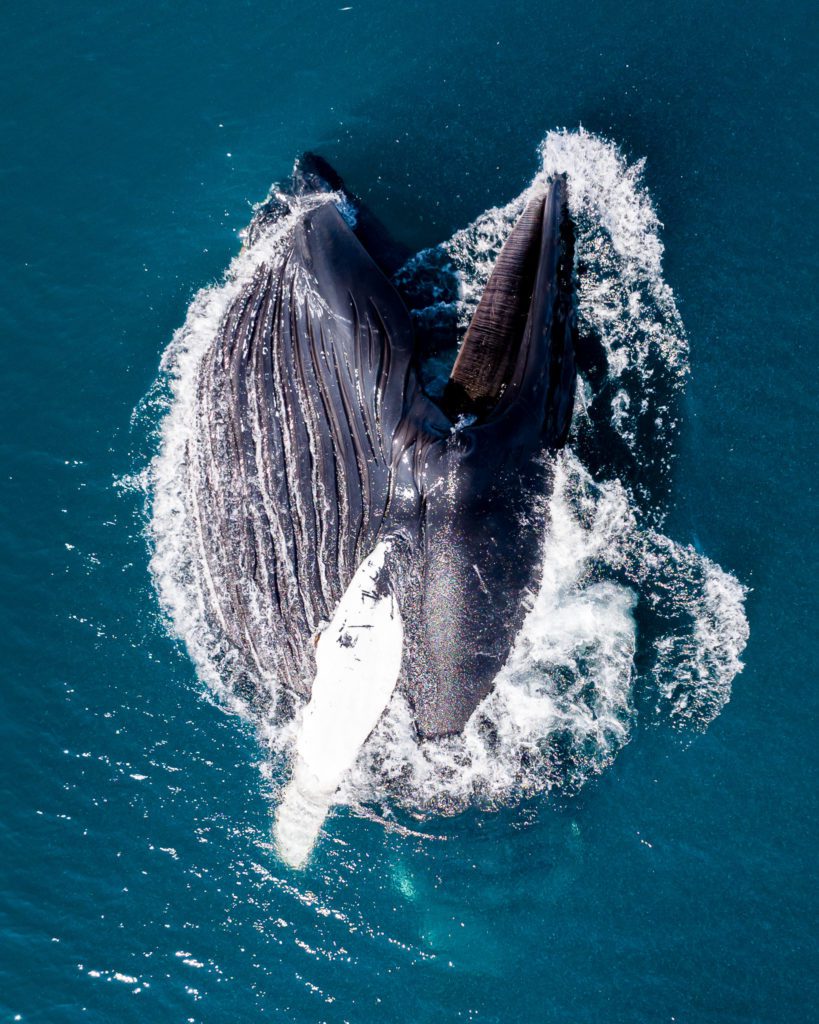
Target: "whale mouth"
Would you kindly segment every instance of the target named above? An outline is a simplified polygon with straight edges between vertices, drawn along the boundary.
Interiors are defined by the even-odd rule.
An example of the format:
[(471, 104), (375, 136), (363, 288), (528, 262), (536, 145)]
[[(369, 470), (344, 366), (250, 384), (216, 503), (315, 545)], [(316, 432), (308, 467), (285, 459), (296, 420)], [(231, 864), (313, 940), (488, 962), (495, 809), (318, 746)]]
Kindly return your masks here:
[[(572, 795), (611, 764), (644, 715), (702, 731), (726, 705), (748, 636), (744, 586), (704, 555), (661, 534), (642, 510), (656, 508), (644, 486), (647, 474), (666, 482), (681, 421), (676, 406), (688, 374), (688, 345), (673, 293), (662, 274), (660, 225), (637, 164), (628, 164), (615, 144), (582, 132), (550, 133), (541, 146), (541, 165), (531, 189), (507, 206), (489, 210), (451, 238), (411, 261), (398, 276), (400, 294), (412, 297), (418, 325), (446, 324), (434, 340), (452, 348), (455, 316), (474, 309), (489, 277), (488, 255), (495, 259), (532, 195), (544, 195), (557, 172), (567, 170), (580, 278), (578, 316), (581, 335), (600, 342), (599, 362), (583, 386), (589, 401), (579, 425), (579, 442), (555, 461), (552, 496), (530, 522), (543, 541), (542, 580), (502, 676), (460, 735), (422, 742), (406, 693), (399, 688), (331, 803), (347, 805), (355, 817), (375, 806), (400, 820), (513, 807), (525, 799)], [(222, 280), (197, 294), (164, 356), (160, 376), (135, 411), (135, 428), (154, 452), (149, 468), (119, 481), (128, 491), (149, 487), (151, 573), (167, 628), (189, 651), (204, 692), (258, 729), (262, 790), (272, 778), (287, 784), (278, 767), (295, 752), (297, 700), (283, 675), (257, 674), (255, 655), (270, 636), (270, 597), (242, 606), (223, 622), (210, 598), (213, 589), (243, 595), (226, 569), (243, 561), (211, 563), (203, 541), (229, 535), (216, 529), (222, 501), (236, 492), (212, 477), (211, 438), (192, 411), (205, 396), (201, 377), (225, 316), (269, 260), (287, 251), (295, 218), (318, 207), (316, 197), (274, 192), (249, 229), (248, 242)], [(301, 862), (326, 812), (326, 804), (303, 780), (282, 813), (297, 820), (277, 833), (290, 861)], [(438, 396), (453, 364), (444, 353), (430, 370)], [(356, 825), (338, 826), (351, 846), (336, 848), (353, 857)], [(478, 452), (506, 452), (493, 436)], [(245, 633), (259, 645), (252, 652), (241, 644)], [(218, 501), (203, 503), (208, 487)], [(495, 406), (510, 392), (507, 383)]]
[(520, 387), (524, 377), (538, 371), (531, 364), (531, 350), (541, 334), (554, 328), (567, 314), (566, 307), (571, 305), (574, 249), (574, 235), (566, 200), (566, 178), (562, 174), (553, 180), (547, 192), (530, 199), (502, 248), (462, 342), (443, 395), (442, 409), (454, 421), (465, 415), (483, 422), (497, 412), (502, 398)]

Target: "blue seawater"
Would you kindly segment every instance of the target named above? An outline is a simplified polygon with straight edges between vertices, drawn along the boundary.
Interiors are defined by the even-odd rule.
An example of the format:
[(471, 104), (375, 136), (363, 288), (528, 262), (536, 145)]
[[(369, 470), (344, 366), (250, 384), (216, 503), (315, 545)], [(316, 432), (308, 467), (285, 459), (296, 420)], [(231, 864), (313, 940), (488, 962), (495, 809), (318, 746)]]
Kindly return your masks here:
[[(542, 1021), (556, 1024), (809, 1021), (816, 1014), (816, 458), (816, 24), (811, 6), (752, 0), (740, 10), (709, 3), (430, 3), (55, 3), (6, 4), (1, 38), (3, 329), (2, 615), (0, 1009), (4, 1021)], [(417, 822), (404, 809), (401, 829), (342, 806), (304, 873), (285, 869), (269, 841), (277, 775), (256, 725), (215, 700), (167, 621), (149, 569), (146, 481), (166, 409), (152, 406), (160, 360), (199, 288), (220, 282), (255, 204), (308, 147), (323, 153), (405, 242), (418, 249), (436, 245), (522, 192), (539, 168), (538, 147), (553, 129), (582, 127), (596, 139), (614, 140), (629, 165), (645, 157), (642, 181), (663, 223), (663, 275), (684, 321), (690, 354), (663, 533), (719, 564), (745, 586), (750, 638), (728, 702), (704, 730), (637, 713), (615, 758), (581, 785)]]

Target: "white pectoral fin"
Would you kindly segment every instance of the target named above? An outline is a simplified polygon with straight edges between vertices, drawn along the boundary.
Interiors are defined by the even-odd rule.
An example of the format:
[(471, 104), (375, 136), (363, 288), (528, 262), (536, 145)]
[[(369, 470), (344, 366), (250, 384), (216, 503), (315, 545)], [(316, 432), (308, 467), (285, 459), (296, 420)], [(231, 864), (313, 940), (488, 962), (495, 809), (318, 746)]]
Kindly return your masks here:
[(276, 815), (275, 837), (280, 856), (294, 868), (305, 864), (338, 787), (387, 706), (397, 683), (402, 659), (403, 631), (399, 608), (389, 586), (385, 582), (385, 561), (390, 551), (390, 541), (381, 541), (361, 564), (336, 608), (332, 621), (319, 638), (316, 653), (317, 672), (297, 737), (294, 771)]

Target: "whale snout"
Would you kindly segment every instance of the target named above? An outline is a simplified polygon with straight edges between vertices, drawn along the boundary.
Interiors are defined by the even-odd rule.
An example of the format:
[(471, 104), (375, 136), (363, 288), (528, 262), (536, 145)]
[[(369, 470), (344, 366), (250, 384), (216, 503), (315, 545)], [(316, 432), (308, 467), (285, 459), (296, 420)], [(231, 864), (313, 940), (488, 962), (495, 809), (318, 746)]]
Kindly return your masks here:
[(565, 176), (557, 177), (546, 192), (530, 199), (502, 248), (462, 342), (445, 391), (444, 406), (451, 418), (468, 415), (484, 421), (530, 391), (548, 415), (550, 380), (558, 362), (573, 354), (572, 334), (575, 329), (573, 299), (573, 230), (568, 214)]

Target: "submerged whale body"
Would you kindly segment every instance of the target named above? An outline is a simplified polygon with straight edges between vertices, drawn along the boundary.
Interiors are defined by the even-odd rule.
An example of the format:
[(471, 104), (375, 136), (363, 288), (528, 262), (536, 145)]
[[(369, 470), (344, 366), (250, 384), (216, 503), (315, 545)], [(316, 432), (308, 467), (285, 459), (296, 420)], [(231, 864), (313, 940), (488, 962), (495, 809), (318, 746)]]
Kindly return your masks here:
[(543, 501), (550, 487), (549, 453), (566, 443), (576, 384), (572, 225), (567, 212), (565, 178), (556, 177), (545, 192), (530, 200), (500, 253), (441, 395), (433, 399), (419, 383), (419, 342), (406, 304), (388, 277), (407, 255), (322, 160), (307, 156), (293, 182), (301, 203), (290, 230), (229, 307), (199, 370), (196, 417), (199, 440), (189, 451), (194, 516), (208, 584), (204, 591), (208, 617), (257, 678), (275, 678), (310, 701), (299, 735), (294, 781), (279, 817), (298, 800), (323, 809), (397, 686), (406, 694), (421, 738), (458, 733), (490, 690), (522, 623), (541, 566)]

